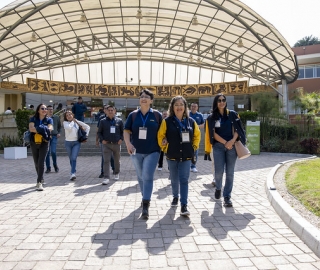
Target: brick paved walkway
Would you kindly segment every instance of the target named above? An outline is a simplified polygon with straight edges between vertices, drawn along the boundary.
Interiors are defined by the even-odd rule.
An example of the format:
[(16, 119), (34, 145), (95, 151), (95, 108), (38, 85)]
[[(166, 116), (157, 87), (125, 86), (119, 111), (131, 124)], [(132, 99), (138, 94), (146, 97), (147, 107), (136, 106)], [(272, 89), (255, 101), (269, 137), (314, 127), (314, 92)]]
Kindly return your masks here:
[(42, 193), (35, 191), (35, 174), (32, 157), (21, 160), (5, 160), (0, 156), (0, 270), (17, 269), (118, 269), (195, 269), (199, 270), (210, 269), (320, 269), (320, 260), (282, 221), (270, 204), (266, 196), (264, 185), (270, 169), (278, 163), (293, 158), (292, 156), (260, 154), (241, 161), (237, 160), (233, 198), (234, 208), (224, 208), (219, 200), (214, 200), (214, 189), (211, 184), (211, 162), (200, 159), (198, 166), (199, 173), (191, 173), (188, 206), (191, 215), (189, 219), (179, 216), (180, 208), (174, 209), (170, 207), (172, 196), (167, 170), (156, 171), (153, 194), (150, 209), (150, 220), (139, 220), (141, 196), (139, 192), (134, 169), (129, 157), (122, 157), (120, 181), (111, 181), (108, 186), (102, 186), (98, 177), (100, 170), (100, 157), (79, 157), (78, 162), (77, 180), (73, 182), (69, 181), (69, 166), (67, 157), (58, 157), (60, 172), (45, 175), (45, 189)]

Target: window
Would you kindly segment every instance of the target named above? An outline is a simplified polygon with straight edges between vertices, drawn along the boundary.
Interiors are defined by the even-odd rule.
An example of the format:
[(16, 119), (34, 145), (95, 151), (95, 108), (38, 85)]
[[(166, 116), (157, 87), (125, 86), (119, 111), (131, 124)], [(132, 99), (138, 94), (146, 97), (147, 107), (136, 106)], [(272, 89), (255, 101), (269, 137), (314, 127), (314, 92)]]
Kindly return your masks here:
[(305, 78), (313, 78), (314, 77), (313, 74), (313, 66), (306, 66), (305, 69)]

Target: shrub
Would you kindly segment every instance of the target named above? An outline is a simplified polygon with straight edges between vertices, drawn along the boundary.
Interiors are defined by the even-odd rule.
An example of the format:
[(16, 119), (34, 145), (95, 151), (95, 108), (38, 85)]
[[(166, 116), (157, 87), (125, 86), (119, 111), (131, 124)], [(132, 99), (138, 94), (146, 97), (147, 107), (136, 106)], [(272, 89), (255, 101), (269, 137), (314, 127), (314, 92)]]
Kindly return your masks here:
[(16, 113), (16, 117), (15, 120), (17, 125), (18, 133), (18, 137), (20, 140), (20, 144), (22, 144), (23, 134), (24, 132), (28, 130), (30, 116), (34, 114), (34, 111), (24, 110), (19, 109)]
[(244, 127), (246, 127), (247, 120), (248, 121), (256, 121), (258, 116), (258, 113), (256, 112), (246, 111), (244, 112), (239, 112), (239, 115)]
[(11, 137), (6, 135), (2, 135), (2, 137), (0, 139), (0, 150), (2, 150), (6, 147), (11, 147), (16, 146), (20, 144), (20, 139), (15, 137), (11, 138)]
[(319, 153), (320, 141), (318, 138), (306, 138), (300, 142), (300, 144), (305, 151), (306, 153), (311, 154), (317, 154)]

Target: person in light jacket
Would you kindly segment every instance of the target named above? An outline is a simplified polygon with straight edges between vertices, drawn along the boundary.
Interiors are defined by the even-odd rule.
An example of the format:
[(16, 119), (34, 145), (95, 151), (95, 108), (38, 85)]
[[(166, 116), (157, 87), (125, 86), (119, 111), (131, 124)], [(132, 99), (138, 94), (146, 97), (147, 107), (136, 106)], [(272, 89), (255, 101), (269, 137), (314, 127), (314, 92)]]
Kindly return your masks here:
[(70, 180), (72, 181), (76, 179), (76, 167), (77, 157), (80, 150), (81, 144), (78, 140), (78, 130), (80, 125), (86, 132), (88, 137), (90, 129), (90, 126), (86, 124), (81, 121), (74, 119), (74, 115), (71, 111), (67, 110), (64, 114), (64, 120), (63, 124), (65, 131), (65, 147), (67, 151), (69, 157), (71, 169)]

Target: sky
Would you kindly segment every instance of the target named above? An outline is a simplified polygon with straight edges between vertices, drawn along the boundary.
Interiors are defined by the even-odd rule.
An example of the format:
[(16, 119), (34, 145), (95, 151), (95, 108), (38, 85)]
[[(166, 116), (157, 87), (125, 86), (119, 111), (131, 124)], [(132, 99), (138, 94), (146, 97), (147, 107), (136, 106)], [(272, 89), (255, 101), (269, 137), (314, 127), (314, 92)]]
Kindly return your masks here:
[[(270, 23), (274, 25), (277, 30), (281, 33), (288, 42), (291, 47), (299, 40), (307, 36), (311, 36), (311, 35), (320, 39), (320, 18), (319, 14), (320, 6), (320, 0), (240, 0), (256, 12)], [(13, 1), (11, 0), (0, 0), (0, 9)]]

